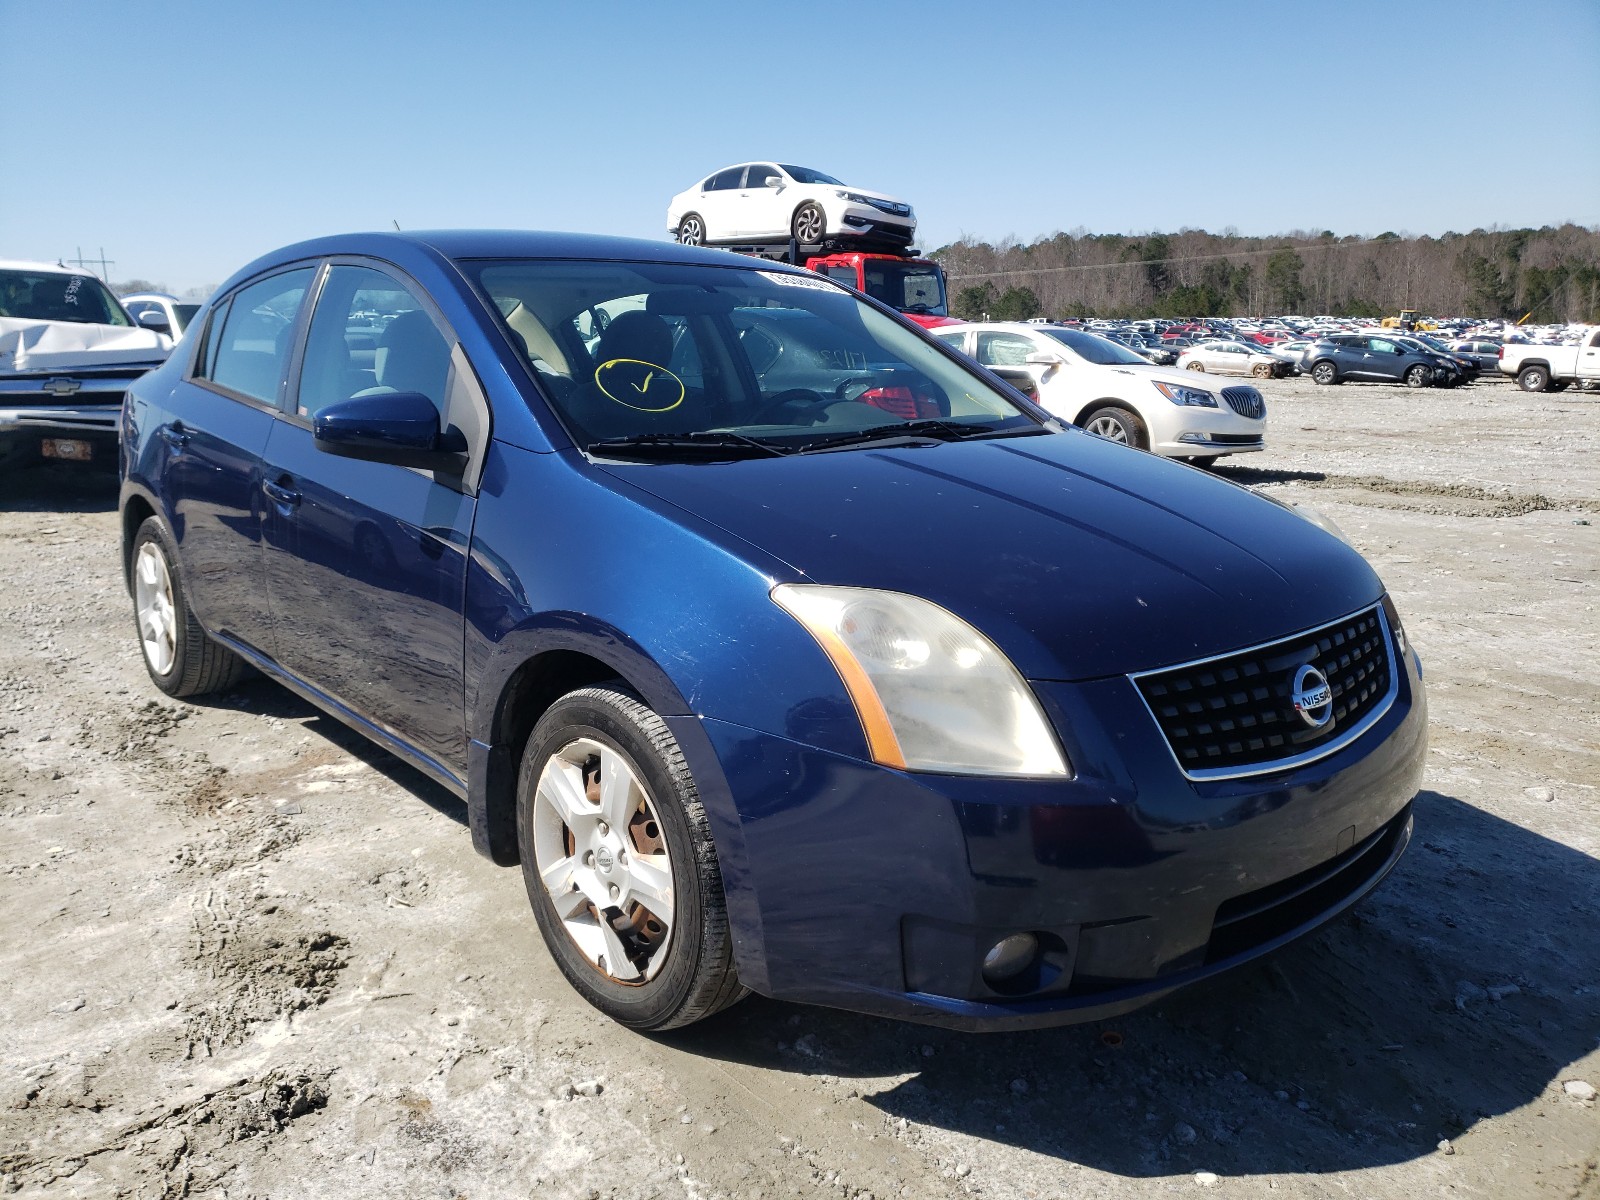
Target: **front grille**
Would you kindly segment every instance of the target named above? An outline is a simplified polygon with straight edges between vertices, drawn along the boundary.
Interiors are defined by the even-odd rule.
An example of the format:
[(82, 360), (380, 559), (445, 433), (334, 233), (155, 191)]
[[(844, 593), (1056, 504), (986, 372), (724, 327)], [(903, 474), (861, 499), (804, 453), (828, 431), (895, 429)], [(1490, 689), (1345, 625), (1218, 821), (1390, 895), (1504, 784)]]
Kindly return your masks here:
[(908, 204), (869, 198), (868, 203), (881, 211), (888, 213), (904, 216), (909, 214), (910, 208)]
[(1250, 418), (1261, 418), (1265, 412), (1264, 398), (1256, 388), (1249, 386), (1234, 386), (1222, 389), (1222, 397), (1232, 410), (1240, 415)]
[[(1398, 688), (1387, 624), (1378, 606), (1341, 621), (1260, 647), (1132, 677), (1184, 773), (1192, 779), (1219, 779), (1286, 769), (1328, 755), (1364, 732), (1390, 707)], [(1328, 717), (1320, 728), (1297, 709), (1292, 698), (1300, 668), (1310, 665), (1325, 678), (1331, 695), (1324, 704), (1308, 704), (1310, 718)], [(1302, 680), (1302, 696), (1309, 699), (1315, 689), (1315, 674)]]

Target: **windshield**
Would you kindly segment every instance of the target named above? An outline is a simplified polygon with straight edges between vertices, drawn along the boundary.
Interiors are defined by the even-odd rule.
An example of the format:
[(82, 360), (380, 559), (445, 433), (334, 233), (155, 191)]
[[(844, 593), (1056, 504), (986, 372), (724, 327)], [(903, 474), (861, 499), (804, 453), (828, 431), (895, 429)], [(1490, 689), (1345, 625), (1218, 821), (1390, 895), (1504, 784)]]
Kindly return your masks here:
[(782, 170), (791, 176), (797, 183), (810, 184), (844, 186), (841, 181), (818, 171), (807, 168), (785, 164), (779, 164)]
[(1125, 347), (1104, 337), (1075, 330), (1053, 327), (1043, 327), (1042, 332), (1065, 345), (1088, 362), (1099, 365), (1130, 365), (1149, 366), (1148, 360)]
[(868, 259), (863, 263), (864, 293), (902, 311), (928, 315), (947, 316), (942, 273), (932, 265)]
[(54, 321), (127, 327), (132, 325), (131, 320), (107, 288), (92, 276), (60, 272), (35, 272), (7, 269), (0, 271), (0, 316), (38, 321)]
[(789, 452), (876, 430), (889, 435), (906, 422), (933, 423), (954, 436), (1038, 431), (1041, 423), (899, 320), (883, 314), (822, 277), (756, 268), (644, 263), (516, 260), (463, 263), (495, 307), (575, 443), (607, 454), (597, 443), (647, 439), (659, 450), (666, 442), (699, 438), (703, 447), (741, 447), (743, 454)]

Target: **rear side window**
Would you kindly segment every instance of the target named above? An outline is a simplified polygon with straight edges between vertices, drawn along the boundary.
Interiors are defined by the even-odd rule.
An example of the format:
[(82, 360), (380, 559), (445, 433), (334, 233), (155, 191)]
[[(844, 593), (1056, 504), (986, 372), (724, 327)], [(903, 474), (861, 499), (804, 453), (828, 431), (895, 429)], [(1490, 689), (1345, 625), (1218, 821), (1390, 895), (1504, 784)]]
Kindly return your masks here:
[(294, 332), (302, 304), (315, 270), (308, 267), (273, 276), (248, 286), (235, 293), (215, 333), (198, 376), (237, 393), (274, 405), (278, 402)]
[(744, 171), (744, 167), (736, 167), (719, 172), (710, 178), (705, 185), (705, 191), (738, 189)]

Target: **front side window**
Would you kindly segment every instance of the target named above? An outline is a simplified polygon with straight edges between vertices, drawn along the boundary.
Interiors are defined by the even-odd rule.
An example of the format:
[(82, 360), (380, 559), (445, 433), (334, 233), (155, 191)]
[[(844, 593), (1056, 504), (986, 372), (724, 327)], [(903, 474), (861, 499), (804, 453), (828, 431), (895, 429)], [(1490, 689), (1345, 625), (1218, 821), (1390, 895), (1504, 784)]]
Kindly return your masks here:
[(201, 376), (227, 389), (272, 405), (277, 403), (301, 306), (315, 270), (307, 267), (275, 275), (245, 287), (233, 295), (208, 350)]
[(93, 276), (64, 272), (48, 272), (7, 269), (0, 271), (0, 316), (26, 320), (108, 325), (126, 327), (132, 323), (125, 311), (104, 285)]
[[(808, 450), (914, 420), (934, 420), (943, 436), (974, 436), (1038, 430), (1040, 424), (985, 381), (944, 357), (917, 332), (817, 275), (765, 270), (755, 266), (717, 267), (649, 263), (513, 260), (462, 263), (495, 308), (517, 335), (510, 344), (529, 347), (528, 362), (548, 402), (577, 444), (596, 453), (696, 457), (688, 447), (752, 457)], [(598, 338), (585, 337), (583, 317), (601, 312)]]
[(758, 189), (764, 187), (766, 178), (770, 176), (780, 176), (777, 168), (770, 164), (752, 164), (747, 169), (745, 185), (745, 189)]
[(409, 288), (387, 274), (364, 266), (334, 265), (321, 292), (308, 335), (297, 402), (299, 415), (310, 417), (328, 404), (356, 397), (403, 392), (424, 394), (444, 415), (451, 362), (451, 344)]
[(975, 355), (977, 361), (986, 366), (1016, 366), (1025, 364), (1028, 358), (1035, 354), (1036, 349), (1031, 339), (1021, 335), (1008, 333), (987, 332), (978, 334)]

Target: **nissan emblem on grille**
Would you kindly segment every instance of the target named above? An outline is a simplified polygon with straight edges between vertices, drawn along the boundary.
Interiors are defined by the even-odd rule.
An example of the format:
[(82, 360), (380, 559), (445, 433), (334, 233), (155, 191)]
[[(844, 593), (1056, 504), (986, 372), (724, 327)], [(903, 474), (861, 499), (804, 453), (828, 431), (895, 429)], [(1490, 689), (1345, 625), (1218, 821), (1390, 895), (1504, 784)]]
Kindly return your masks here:
[(1332, 717), (1332, 692), (1327, 680), (1321, 671), (1310, 664), (1304, 664), (1295, 673), (1291, 695), (1291, 701), (1296, 711), (1310, 727), (1319, 729), (1327, 725)]

